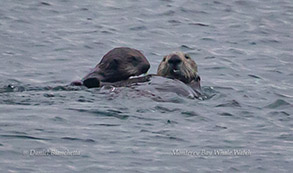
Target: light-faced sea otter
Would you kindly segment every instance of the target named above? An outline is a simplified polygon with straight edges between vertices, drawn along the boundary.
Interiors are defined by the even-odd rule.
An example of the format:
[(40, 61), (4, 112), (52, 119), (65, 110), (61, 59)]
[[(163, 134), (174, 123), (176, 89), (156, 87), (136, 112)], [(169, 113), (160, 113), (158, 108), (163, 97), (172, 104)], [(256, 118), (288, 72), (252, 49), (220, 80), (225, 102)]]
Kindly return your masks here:
[(197, 65), (193, 59), (187, 54), (185, 54), (182, 52), (176, 52), (168, 55), (164, 57), (159, 66), (157, 71), (157, 75), (173, 79), (176, 79), (181, 81), (189, 85), (193, 88), (196, 87), (196, 88), (200, 88), (200, 78), (198, 74), (198, 70)]

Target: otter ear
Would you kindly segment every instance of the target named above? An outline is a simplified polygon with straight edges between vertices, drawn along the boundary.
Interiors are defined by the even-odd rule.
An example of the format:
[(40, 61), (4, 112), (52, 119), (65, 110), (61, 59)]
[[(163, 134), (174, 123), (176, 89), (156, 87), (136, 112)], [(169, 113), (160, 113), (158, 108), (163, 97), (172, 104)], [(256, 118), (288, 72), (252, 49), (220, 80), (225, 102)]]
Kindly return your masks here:
[(165, 56), (164, 57), (162, 61), (165, 62), (167, 57), (167, 55)]
[(127, 60), (132, 61), (138, 61), (138, 60), (135, 56), (131, 56), (127, 58), (129, 59)]
[(197, 75), (194, 77), (194, 81), (199, 82), (200, 82), (201, 79), (199, 75)]
[(186, 59), (191, 59), (190, 55), (188, 54), (186, 54), (184, 55)]
[(135, 68), (139, 63), (139, 59), (134, 56), (132, 56), (128, 58), (128, 60)]

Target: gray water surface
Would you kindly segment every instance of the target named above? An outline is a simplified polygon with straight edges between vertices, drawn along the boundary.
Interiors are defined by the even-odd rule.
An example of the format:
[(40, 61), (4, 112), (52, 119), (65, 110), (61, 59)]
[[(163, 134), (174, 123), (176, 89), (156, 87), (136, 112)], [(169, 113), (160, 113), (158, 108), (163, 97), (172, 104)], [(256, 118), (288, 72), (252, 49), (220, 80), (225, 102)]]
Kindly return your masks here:
[[(0, 172), (170, 172), (291, 172), (293, 168), (293, 124), (292, 120), (293, 86), (293, 2), (289, 0), (234, 0), (228, 1), (196, 0), (176, 0), (144, 1), (86, 0), (82, 1), (64, 0), (36, 1), (30, 0), (2, 0), (0, 8), (0, 161)], [(140, 95), (130, 88), (104, 89), (88, 89), (77, 87), (66, 87), (71, 81), (81, 79), (98, 63), (103, 55), (113, 48), (124, 46), (140, 49), (152, 64), (149, 73), (155, 73), (158, 66), (164, 55), (174, 51), (182, 51), (188, 53), (197, 62), (202, 82), (203, 90), (210, 98), (203, 100), (191, 99), (170, 93), (167, 101), (157, 101), (148, 95)]]

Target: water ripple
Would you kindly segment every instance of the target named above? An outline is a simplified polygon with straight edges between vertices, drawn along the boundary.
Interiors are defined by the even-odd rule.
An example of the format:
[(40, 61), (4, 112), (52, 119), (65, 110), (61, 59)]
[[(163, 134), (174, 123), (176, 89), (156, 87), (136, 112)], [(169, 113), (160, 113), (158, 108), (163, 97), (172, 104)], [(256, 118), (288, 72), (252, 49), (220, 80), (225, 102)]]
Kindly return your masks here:
[(25, 135), (0, 135), (1, 137), (8, 138), (22, 139), (26, 139), (41, 140), (51, 140), (49, 139), (36, 137)]
[(100, 116), (114, 117), (119, 119), (124, 120), (128, 119), (129, 115), (125, 115), (123, 112), (116, 110), (110, 110), (104, 111), (93, 109), (83, 109), (69, 108), (69, 110), (72, 110), (84, 113), (88, 113)]
[(89, 142), (97, 142), (95, 140), (91, 139), (83, 139), (71, 137), (62, 137), (61, 139), (72, 141), (76, 141)]
[(215, 107), (241, 107), (240, 103), (238, 101), (234, 100), (231, 100), (227, 101), (227, 103), (219, 104)]

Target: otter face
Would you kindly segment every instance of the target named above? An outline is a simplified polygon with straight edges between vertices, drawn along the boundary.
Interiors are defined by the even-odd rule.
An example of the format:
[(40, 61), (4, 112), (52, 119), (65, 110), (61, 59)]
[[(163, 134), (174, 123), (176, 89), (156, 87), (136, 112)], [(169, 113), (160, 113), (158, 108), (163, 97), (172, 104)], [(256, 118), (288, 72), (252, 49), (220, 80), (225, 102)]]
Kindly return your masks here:
[(131, 76), (137, 76), (147, 72), (150, 67), (150, 65), (148, 61), (143, 54), (139, 51), (135, 49), (127, 48), (123, 47), (121, 48), (116, 48), (107, 53), (102, 59), (100, 63), (97, 66), (99, 67), (104, 78), (103, 77), (102, 81), (107, 82), (114, 82), (127, 79)]
[[(107, 82), (114, 82), (128, 79), (131, 76), (137, 76), (147, 72), (150, 67), (150, 65), (148, 61), (144, 55), (139, 51), (135, 49), (124, 47), (118, 47), (120, 48), (115, 48), (110, 51), (105, 55), (103, 57), (99, 64), (94, 68), (94, 70), (83, 78), (83, 82), (86, 86), (89, 82), (91, 87), (92, 86), (96, 87), (99, 86), (95, 84), (98, 79), (98, 81)], [(91, 82), (94, 81), (94, 84)]]
[(197, 65), (194, 60), (191, 59), (189, 55), (185, 54), (182, 52), (175, 52), (164, 57), (159, 66), (157, 71), (157, 75), (169, 78), (176, 79), (177, 79), (185, 83), (189, 83), (194, 80), (198, 81), (199, 80), (199, 76), (197, 74)]

